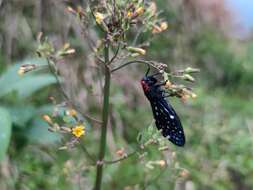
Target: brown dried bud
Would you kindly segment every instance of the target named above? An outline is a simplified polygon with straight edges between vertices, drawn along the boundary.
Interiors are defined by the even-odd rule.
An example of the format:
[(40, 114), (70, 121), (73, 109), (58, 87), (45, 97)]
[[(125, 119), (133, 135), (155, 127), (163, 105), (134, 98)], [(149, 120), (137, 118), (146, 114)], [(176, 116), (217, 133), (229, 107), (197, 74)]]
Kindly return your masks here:
[(51, 116), (45, 115), (42, 116), (42, 117), (48, 124), (52, 125), (53, 123), (50, 117)]
[(180, 176), (185, 178), (189, 176), (189, 171), (185, 169), (184, 169), (180, 172), (179, 176), (180, 174)]
[(159, 163), (160, 166), (163, 167), (166, 165), (166, 161), (164, 160), (160, 160)]
[(121, 156), (125, 155), (125, 151), (124, 148), (121, 148), (117, 150), (116, 153), (117, 155), (121, 157)]
[(18, 71), (18, 74), (21, 75), (25, 74), (26, 73), (36, 69), (37, 66), (34, 64), (25, 64), (21, 65)]

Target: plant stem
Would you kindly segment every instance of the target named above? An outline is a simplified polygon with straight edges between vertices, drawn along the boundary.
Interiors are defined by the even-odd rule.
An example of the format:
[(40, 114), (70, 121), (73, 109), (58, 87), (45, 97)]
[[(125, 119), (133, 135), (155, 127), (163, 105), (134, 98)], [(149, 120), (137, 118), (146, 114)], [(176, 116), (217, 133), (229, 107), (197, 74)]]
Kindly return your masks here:
[(104, 91), (103, 110), (102, 121), (101, 132), (100, 143), (99, 158), (97, 162), (97, 169), (95, 186), (95, 190), (100, 190), (101, 188), (102, 179), (103, 173), (103, 160), (105, 155), (106, 147), (106, 141), (107, 127), (109, 112), (109, 106), (110, 86), (110, 79), (111, 75), (109, 67), (108, 68), (107, 64), (109, 61), (109, 48), (107, 43), (106, 42), (104, 50), (105, 68), (105, 78)]
[(134, 61), (130, 61), (123, 64), (117, 67), (112, 69), (111, 72), (112, 73), (124, 67), (134, 63), (143, 63), (150, 66), (155, 68), (159, 70), (159, 67), (158, 69), (156, 65), (157, 63), (153, 61), (138, 60), (132, 60)]

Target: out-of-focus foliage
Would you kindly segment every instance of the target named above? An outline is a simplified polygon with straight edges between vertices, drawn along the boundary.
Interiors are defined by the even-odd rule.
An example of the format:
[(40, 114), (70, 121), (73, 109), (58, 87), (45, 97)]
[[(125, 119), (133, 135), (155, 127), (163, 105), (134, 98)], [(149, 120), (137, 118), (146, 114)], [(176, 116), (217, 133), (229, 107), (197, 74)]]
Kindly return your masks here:
[[(199, 19), (197, 15), (189, 14), (195, 11), (184, 4), (185, 1), (169, 1), (159, 0), (157, 9), (163, 9), (162, 14), (168, 22), (168, 32), (163, 33), (159, 36), (152, 36), (153, 40), (149, 45), (147, 56), (151, 59), (157, 59), (167, 63), (170, 69), (181, 68), (187, 65), (200, 67), (201, 72), (196, 89), (198, 98), (184, 103), (172, 99), (171, 102), (182, 120), (187, 139), (186, 147), (180, 149), (165, 141), (169, 149), (161, 154), (156, 145), (149, 146), (143, 154), (134, 156), (117, 164), (105, 166), (105, 175), (103, 183), (103, 189), (174, 189), (253, 189), (252, 141), (253, 137), (252, 103), (252, 83), (253, 79), (252, 54), (252, 40), (246, 43), (233, 39), (227, 35), (226, 31), (215, 25), (215, 18), (210, 22), (203, 17)], [(80, 28), (76, 22), (65, 10), (66, 5), (59, 1), (47, 0), (43, 1), (3, 1), (0, 5), (0, 52), (0, 94), (1, 98), (0, 123), (0, 140), (6, 127), (5, 141), (1, 140), (0, 153), (2, 159), (9, 140), (9, 132), (12, 127), (12, 135), (9, 148), (0, 168), (0, 189), (62, 189), (92, 188), (96, 167), (90, 166), (83, 153), (79, 148), (66, 151), (57, 150), (63, 143), (51, 143), (59, 139), (47, 131), (47, 124), (40, 119), (41, 115), (50, 112), (52, 108), (48, 103), (48, 95), (55, 90), (55, 86), (48, 86), (55, 82), (53, 77), (43, 73), (33, 75), (33, 73), (21, 77), (17, 76), (17, 66), (10, 64), (17, 60), (21, 60), (27, 56), (33, 56), (35, 51), (34, 36), (40, 31), (44, 31), (58, 48), (67, 41), (74, 45), (77, 52), (76, 57), (62, 63), (61, 72), (67, 76), (66, 89), (79, 102), (82, 109), (96, 116), (100, 115), (101, 96), (100, 81), (101, 72), (90, 59), (86, 41), (82, 37)], [(117, 150), (123, 147), (128, 147), (125, 151), (130, 152), (136, 148), (138, 134), (142, 134), (143, 138), (151, 138), (156, 131), (149, 127), (152, 122), (152, 114), (148, 103), (142, 94), (138, 81), (145, 71), (142, 67), (133, 66), (113, 75), (111, 95), (111, 110), (108, 140), (109, 153), (105, 159), (117, 158)], [(96, 124), (88, 128), (82, 143), (92, 154), (96, 154), (98, 148)], [(81, 4), (85, 7), (86, 1), (74, 1), (69, 3), (75, 5)], [(156, 161), (167, 160), (167, 165), (161, 167)], [(144, 31), (140, 41), (149, 37)], [(32, 59), (27, 61), (33, 63), (37, 61)], [(136, 165), (136, 159), (142, 160)], [(208, 13), (203, 9), (201, 14)], [(197, 10), (202, 9), (199, 4)]]
[[(14, 136), (16, 134), (15, 130), (22, 130), (22, 136), (26, 137), (30, 140), (34, 140), (36, 142), (46, 143), (55, 138), (53, 134), (48, 134), (47, 130), (47, 126), (40, 118), (42, 114), (46, 113), (51, 111), (52, 106), (45, 104), (41, 106), (36, 106), (35, 99), (32, 98), (32, 95), (36, 96), (36, 92), (39, 97), (41, 89), (45, 89), (45, 87), (55, 83), (55, 78), (50, 75), (42, 73), (38, 74), (31, 73), (24, 76), (18, 75), (18, 70), (21, 64), (21, 63), (16, 63), (3, 72), (0, 78), (0, 85), (1, 93), (0, 91), (1, 107), (1, 126), (2, 144), (1, 158), (3, 155), (4, 149), (6, 149), (11, 135), (11, 122), (13, 125)], [(24, 63), (31, 62), (35, 64), (42, 65), (44, 64), (42, 60), (38, 59), (31, 59), (21, 62)]]
[[(18, 75), (18, 70), (21, 64), (17, 63), (7, 70), (1, 75), (0, 82), (0, 86), (1, 90), (0, 94), (0, 98), (14, 92), (17, 99), (24, 99), (30, 96), (35, 92), (42, 88), (51, 84), (55, 83), (55, 79), (52, 75), (44, 74), (35, 74), (37, 75), (31, 74), (27, 74), (23, 76)], [(32, 60), (27, 60), (23, 62), (31, 62), (34, 64), (44, 64), (39, 60), (34, 59)]]
[(0, 124), (1, 128), (0, 132), (1, 132), (0, 138), (1, 142), (0, 153), (0, 159), (1, 161), (4, 157), (9, 144), (11, 133), (11, 119), (9, 114), (5, 109), (1, 108), (0, 109)]

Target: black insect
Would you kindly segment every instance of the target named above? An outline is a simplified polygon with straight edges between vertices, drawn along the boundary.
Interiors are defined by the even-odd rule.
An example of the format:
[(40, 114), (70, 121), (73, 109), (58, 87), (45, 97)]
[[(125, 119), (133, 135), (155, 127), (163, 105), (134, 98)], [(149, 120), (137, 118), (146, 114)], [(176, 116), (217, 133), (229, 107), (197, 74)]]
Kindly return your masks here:
[(163, 136), (167, 138), (173, 143), (178, 146), (184, 146), (185, 142), (185, 138), (183, 128), (181, 124), (180, 120), (174, 109), (172, 107), (166, 100), (165, 97), (166, 99), (165, 93), (162, 87), (165, 83), (158, 83), (157, 79), (154, 76), (157, 74), (149, 76), (148, 75), (149, 69), (146, 74), (142, 79), (141, 82), (144, 92), (145, 95), (150, 102), (155, 120), (156, 125), (159, 131), (160, 129), (161, 131)]

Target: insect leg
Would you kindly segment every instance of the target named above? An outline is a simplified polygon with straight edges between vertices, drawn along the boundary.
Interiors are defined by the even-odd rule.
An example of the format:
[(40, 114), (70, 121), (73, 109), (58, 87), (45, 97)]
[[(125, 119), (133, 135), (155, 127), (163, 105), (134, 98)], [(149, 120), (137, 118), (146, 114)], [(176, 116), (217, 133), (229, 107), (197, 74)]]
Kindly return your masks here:
[(172, 92), (171, 93), (167, 92), (164, 92), (163, 97), (164, 98), (176, 96), (176, 94)]
[(153, 77), (157, 75), (161, 74), (163, 74), (159, 72), (156, 73), (152, 75), (149, 76)]
[(167, 83), (167, 79), (166, 81), (159, 83), (158, 82), (155, 86), (159, 87), (157, 86), (163, 86)]

